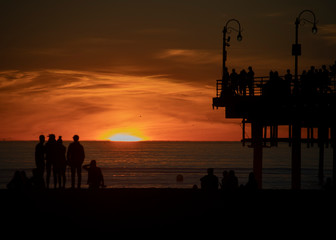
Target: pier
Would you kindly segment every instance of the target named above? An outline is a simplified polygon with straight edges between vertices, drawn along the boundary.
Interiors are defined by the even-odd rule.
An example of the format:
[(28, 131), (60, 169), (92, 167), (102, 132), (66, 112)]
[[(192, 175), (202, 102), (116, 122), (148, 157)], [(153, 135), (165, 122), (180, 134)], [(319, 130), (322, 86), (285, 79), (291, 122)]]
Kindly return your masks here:
[[(224, 108), (226, 119), (242, 119), (242, 144), (253, 148), (253, 169), (259, 188), (262, 188), (262, 173), (263, 147), (276, 147), (279, 142), (286, 142), (292, 150), (291, 159), (291, 175), (292, 189), (301, 189), (301, 146), (304, 142), (308, 148), (315, 144), (319, 147), (318, 172), (319, 183), (324, 184), (324, 148), (331, 146), (333, 150), (333, 167), (332, 174), (334, 187), (336, 182), (336, 64), (329, 66), (324, 65), (318, 70), (312, 67), (298, 76), (298, 58), (301, 54), (301, 46), (298, 42), (298, 30), (301, 22), (313, 24), (312, 31), (313, 35), (317, 33), (315, 14), (309, 10), (303, 10), (297, 17), (295, 23), (295, 43), (292, 47), (292, 54), (295, 58), (294, 76), (290, 75), (290, 69), (285, 76), (281, 76), (276, 72), (272, 72), (266, 77), (255, 77), (251, 66), (248, 73), (243, 70), (239, 73), (232, 71), (231, 75), (226, 67), (227, 55), (227, 49), (230, 39), (227, 35), (232, 30), (238, 33), (237, 40), (242, 41), (241, 25), (237, 19), (229, 19), (223, 28), (223, 52), (222, 79), (216, 81), (216, 95), (213, 99), (213, 108)], [(279, 136), (279, 127), (286, 130), (286, 136)], [(310, 14), (314, 20), (307, 20), (302, 15)], [(246, 137), (247, 125), (250, 130), (249, 138)], [(230, 23), (235, 24), (239, 29), (229, 26)]]
[[(269, 77), (255, 77), (252, 88), (247, 88), (244, 94), (240, 94), (233, 90), (233, 86), (223, 84), (223, 80), (217, 80), (216, 95), (213, 99), (213, 108), (225, 108), (225, 117), (228, 119), (242, 119), (242, 144), (250, 146), (254, 148), (253, 159), (253, 170), (257, 179), (260, 189), (262, 186), (262, 159), (264, 147), (276, 147), (279, 142), (287, 142), (292, 149), (292, 189), (300, 189), (301, 181), (301, 144), (304, 143), (308, 147), (314, 146), (316, 143), (319, 148), (319, 168), (318, 173), (319, 181), (322, 183), (324, 179), (323, 169), (324, 157), (324, 148), (329, 146), (333, 147), (333, 182), (336, 178), (336, 81), (335, 76), (331, 76), (325, 90), (319, 89), (308, 89), (307, 92), (301, 91), (296, 91), (293, 82), (286, 86), (285, 80), (276, 80), (273, 86)], [(287, 137), (279, 137), (279, 126), (286, 127), (288, 132)], [(250, 138), (246, 138), (246, 133), (247, 125), (250, 125), (251, 133)], [(321, 82), (323, 79), (316, 78), (317, 82)]]

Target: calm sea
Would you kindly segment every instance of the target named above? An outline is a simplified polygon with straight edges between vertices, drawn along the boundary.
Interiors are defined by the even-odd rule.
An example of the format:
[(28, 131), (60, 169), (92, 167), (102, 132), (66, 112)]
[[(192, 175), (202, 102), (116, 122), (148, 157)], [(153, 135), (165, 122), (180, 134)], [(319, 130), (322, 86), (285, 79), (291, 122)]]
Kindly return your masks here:
[[(140, 188), (144, 187), (181, 188), (190, 188), (194, 185), (200, 186), (200, 178), (206, 174), (206, 169), (210, 167), (215, 168), (215, 174), (221, 179), (223, 170), (234, 170), (239, 180), (239, 184), (245, 184), (253, 165), (253, 149), (247, 146), (243, 147), (239, 142), (118, 142), (101, 141), (82, 141), (86, 155), (85, 164), (94, 159), (97, 161), (97, 165), (102, 168), (106, 186), (113, 188)], [(0, 188), (4, 189), (16, 170), (24, 170), (29, 178), (32, 174), (31, 170), (35, 167), (34, 158), (34, 150), (37, 142), (29, 141), (1, 141), (0, 146)], [(264, 148), (263, 167), (263, 188), (270, 189), (289, 189), (291, 185), (291, 148), (286, 144), (279, 144), (279, 147)], [(318, 147), (308, 148), (302, 143), (302, 189), (313, 189), (320, 188), (317, 177), (318, 169)], [(331, 177), (332, 161), (332, 149), (328, 147), (325, 151), (325, 177)], [(87, 174), (83, 170), (82, 186), (86, 187)], [(183, 175), (183, 182), (176, 182), (176, 175)], [(67, 187), (70, 187), (70, 173), (67, 169)], [(71, 142), (64, 142), (65, 147)]]

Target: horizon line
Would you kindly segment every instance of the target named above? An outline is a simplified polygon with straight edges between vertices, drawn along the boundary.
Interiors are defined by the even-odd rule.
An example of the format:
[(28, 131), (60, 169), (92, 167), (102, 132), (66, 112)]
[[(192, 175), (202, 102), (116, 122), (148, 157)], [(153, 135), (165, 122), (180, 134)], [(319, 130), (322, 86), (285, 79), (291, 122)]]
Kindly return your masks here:
[[(107, 142), (126, 143), (147, 142), (241, 142), (241, 140), (149, 140), (131, 141), (112, 141), (107, 139), (105, 140), (80, 140), (80, 142)], [(23, 141), (29, 142), (34, 141), (32, 142), (37, 142), (40, 140), (36, 139), (32, 140), (27, 140), (9, 139), (2, 139), (0, 142), (25, 142)], [(63, 142), (71, 142), (74, 140), (63, 140)], [(47, 143), (47, 140), (46, 141)]]

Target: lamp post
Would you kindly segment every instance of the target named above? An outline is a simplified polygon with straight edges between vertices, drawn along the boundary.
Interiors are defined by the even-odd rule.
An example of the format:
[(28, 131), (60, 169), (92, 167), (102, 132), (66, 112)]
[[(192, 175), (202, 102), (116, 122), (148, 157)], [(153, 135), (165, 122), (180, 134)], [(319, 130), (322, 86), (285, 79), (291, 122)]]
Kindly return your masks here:
[[(298, 43), (298, 29), (301, 22), (301, 21), (306, 22), (313, 24), (312, 31), (313, 35), (317, 33), (316, 20), (315, 14), (310, 10), (303, 10), (303, 11), (299, 13), (298, 17), (296, 18), (295, 25), (295, 44), (292, 45), (292, 55), (296, 56), (295, 57), (295, 69), (294, 90), (295, 92), (294, 93), (296, 94), (298, 90), (298, 56), (302, 55), (301, 54), (301, 44)], [(300, 17), (306, 12), (311, 14), (313, 17), (313, 21), (311, 21)]]
[[(232, 32), (229, 30), (233, 30), (237, 32), (238, 32), (237, 39), (239, 41), (243, 40), (242, 39), (242, 34), (241, 36), (242, 29), (241, 31), (241, 26), (238, 20), (234, 19), (231, 19), (226, 22), (226, 23), (223, 30), (223, 56), (222, 71), (223, 69), (222, 78), (223, 82), (224, 80), (224, 73), (226, 65), (227, 55), (226, 46), (228, 46), (229, 48), (230, 37), (226, 38), (226, 34)], [(238, 30), (232, 27), (228, 27), (229, 23), (231, 23), (232, 22), (236, 22), (238, 25)]]
[[(292, 189), (301, 189), (301, 124), (300, 120), (297, 116), (292, 123), (292, 154), (291, 152), (292, 158)], [(301, 21), (306, 22), (313, 24), (312, 30), (313, 34), (317, 33), (316, 22), (315, 14), (310, 10), (305, 10), (300, 13), (296, 19), (295, 24), (295, 43), (292, 47), (292, 53), (295, 57), (295, 70), (294, 89), (293, 94), (297, 96), (299, 92), (298, 71), (298, 58), (301, 54), (301, 46), (298, 42), (298, 29)], [(309, 13), (314, 16), (312, 21), (300, 17), (305, 13)]]

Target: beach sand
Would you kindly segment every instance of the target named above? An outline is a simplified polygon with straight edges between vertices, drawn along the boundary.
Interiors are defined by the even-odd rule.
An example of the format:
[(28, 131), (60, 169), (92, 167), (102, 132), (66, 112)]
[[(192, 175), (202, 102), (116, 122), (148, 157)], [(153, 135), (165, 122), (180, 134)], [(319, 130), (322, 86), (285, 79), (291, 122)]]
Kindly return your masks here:
[(307, 231), (318, 230), (335, 223), (336, 196), (333, 192), (317, 190), (303, 190), (299, 191), (283, 190), (264, 190), (256, 192), (249, 192), (243, 191), (206, 193), (198, 189), (159, 189), (155, 188), (141, 189), (125, 189), (104, 189), (97, 191), (91, 191), (87, 189), (75, 190), (68, 189), (62, 190), (47, 190), (40, 192), (13, 193), (6, 190), (0, 190), (1, 200), (2, 233), (17, 234), (22, 232), (34, 236), (64, 235), (85, 236), (98, 234), (115, 236), (116, 234), (126, 236), (130, 235), (147, 236), (161, 234), (161, 236), (173, 236), (185, 234), (189, 236), (198, 236), (211, 234), (224, 235), (229, 233), (240, 234), (261, 234), (270, 231), (278, 235), (287, 230)]

